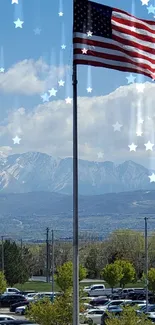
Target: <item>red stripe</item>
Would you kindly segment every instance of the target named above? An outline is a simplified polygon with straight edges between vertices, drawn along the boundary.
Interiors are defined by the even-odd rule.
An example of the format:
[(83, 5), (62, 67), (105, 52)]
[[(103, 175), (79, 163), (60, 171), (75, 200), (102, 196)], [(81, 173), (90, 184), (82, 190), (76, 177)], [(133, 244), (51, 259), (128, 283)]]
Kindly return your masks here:
[(145, 30), (151, 33), (155, 34), (155, 30), (151, 29), (150, 27), (143, 24), (139, 22), (134, 22), (127, 19), (121, 18), (116, 17), (112, 16), (112, 23), (114, 20), (117, 24), (118, 23), (128, 26), (126, 27), (130, 26), (134, 26), (135, 28)]
[(150, 20), (141, 19), (131, 14), (129, 14), (129, 13), (119, 9), (115, 8), (113, 8), (113, 12), (116, 11), (114, 12), (122, 13), (128, 16), (129, 16), (129, 20), (131, 16), (133, 18), (140, 21), (141, 22), (143, 22), (147, 24), (148, 25), (154, 26), (155, 28), (155, 22)]
[[(155, 69), (153, 69), (146, 64), (142, 63), (140, 63), (132, 61), (132, 59), (127, 59), (129, 58), (122, 57), (118, 55), (106, 54), (93, 51), (88, 50), (87, 54), (86, 55), (89, 56), (93, 56), (98, 58), (107, 59), (113, 61), (119, 61), (121, 62), (133, 64), (140, 68), (149, 70), (150, 72), (155, 73)], [(82, 54), (82, 52), (81, 49), (74, 49), (74, 54)], [(82, 55), (84, 55), (86, 54), (84, 54)]]
[(155, 59), (153, 59), (149, 58), (149, 52), (147, 57), (147, 55), (140, 54), (137, 52), (135, 47), (135, 51), (130, 50), (126, 50), (126, 49), (120, 46), (111, 44), (109, 43), (102, 42), (96, 41), (90, 40), (92, 39), (75, 38), (73, 40), (74, 45), (76, 42), (78, 47), (78, 44), (84, 44), (89, 46), (93, 46), (97, 47), (110, 49), (115, 50), (117, 50), (121, 52), (131, 56), (132, 57), (144, 59), (148, 61), (153, 64), (155, 64)]
[(147, 42), (155, 43), (155, 38), (151, 37), (151, 36), (139, 34), (136, 32), (132, 31), (129, 29), (124, 28), (119, 26), (116, 26), (112, 24), (112, 29), (118, 32), (122, 33), (138, 38), (140, 40)]
[(115, 70), (117, 70), (125, 72), (130, 72), (140, 74), (142, 74), (148, 77), (151, 77), (151, 74), (144, 72), (140, 72), (138, 69), (128, 68), (124, 66), (125, 67), (115, 66), (111, 65), (98, 62), (90, 61), (86, 60), (74, 59), (74, 63), (77, 64), (86, 65), (90, 65), (96, 67), (103, 67)]
[(142, 50), (148, 53), (148, 59), (149, 57), (149, 53), (153, 54), (153, 55), (155, 54), (155, 50), (147, 46), (141, 45), (141, 44), (134, 41), (127, 40), (126, 38), (122, 37), (122, 38), (118, 36), (114, 35), (113, 36), (113, 40), (114, 40), (122, 44), (123, 45), (131, 46), (140, 50)]

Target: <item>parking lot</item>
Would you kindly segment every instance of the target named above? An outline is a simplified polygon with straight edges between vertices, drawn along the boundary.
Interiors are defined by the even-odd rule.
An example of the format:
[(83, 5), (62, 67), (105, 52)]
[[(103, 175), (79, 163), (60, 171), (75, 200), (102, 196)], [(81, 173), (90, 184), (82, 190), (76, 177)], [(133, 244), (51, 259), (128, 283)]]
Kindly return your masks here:
[(19, 316), (14, 313), (11, 313), (9, 309), (10, 308), (0, 308), (0, 314), (4, 314), (13, 316), (15, 319), (21, 319), (25, 320), (25, 317), (23, 316)]

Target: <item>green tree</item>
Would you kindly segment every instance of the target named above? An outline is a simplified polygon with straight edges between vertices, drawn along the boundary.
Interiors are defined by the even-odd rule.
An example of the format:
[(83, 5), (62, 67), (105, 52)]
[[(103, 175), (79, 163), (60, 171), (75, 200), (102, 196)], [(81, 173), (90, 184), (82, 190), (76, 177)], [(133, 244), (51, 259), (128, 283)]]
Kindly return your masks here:
[[(63, 292), (65, 292), (69, 289), (72, 288), (73, 284), (73, 266), (72, 262), (67, 262), (62, 265), (62, 266), (57, 269), (57, 274), (56, 279), (57, 283)], [(79, 281), (80, 281), (86, 277), (87, 273), (86, 269), (81, 265), (79, 267)]]
[(7, 283), (4, 275), (3, 272), (0, 272), (0, 294), (4, 293), (6, 289), (7, 285)]
[(86, 258), (85, 263), (86, 264), (84, 264), (88, 272), (88, 277), (92, 279), (97, 278), (100, 272), (98, 265), (98, 257), (99, 253), (96, 245), (93, 245), (90, 249)]
[(35, 322), (41, 325), (67, 325), (72, 324), (73, 312), (73, 307), (72, 296), (67, 293), (67, 294), (54, 300), (52, 304), (49, 299), (41, 300), (39, 301), (34, 304), (32, 303), (27, 313), (26, 317), (30, 320)]
[(122, 268), (122, 273), (123, 275), (120, 281), (120, 286), (124, 288), (126, 284), (127, 284), (133, 281), (135, 277), (135, 270), (133, 266), (130, 262), (123, 260), (119, 260), (115, 261), (114, 265), (119, 266)]
[(122, 313), (121, 313), (119, 317), (116, 318), (115, 315), (110, 315), (109, 313), (109, 319), (106, 320), (106, 325), (141, 325), (151, 325), (152, 323), (147, 317), (145, 314), (143, 314), (139, 317), (136, 312), (134, 308), (129, 307), (125, 307), (127, 308), (124, 308)]
[(31, 270), (30, 265), (31, 253), (29, 256), (29, 252), (28, 248), (23, 247), (22, 251), (21, 252), (21, 247), (14, 242), (9, 241), (11, 240), (6, 240), (4, 243), (4, 265), (5, 269), (4, 270), (5, 277), (8, 284), (8, 285), (12, 286), (17, 283), (23, 283), (27, 281), (30, 275)]
[(151, 268), (148, 272), (148, 285), (150, 290), (154, 292), (152, 293), (155, 293), (155, 268)]
[(110, 264), (105, 267), (102, 272), (103, 279), (109, 284), (112, 289), (113, 292), (113, 289), (121, 280), (123, 276), (122, 269), (122, 267), (118, 264), (112, 263), (114, 264)]

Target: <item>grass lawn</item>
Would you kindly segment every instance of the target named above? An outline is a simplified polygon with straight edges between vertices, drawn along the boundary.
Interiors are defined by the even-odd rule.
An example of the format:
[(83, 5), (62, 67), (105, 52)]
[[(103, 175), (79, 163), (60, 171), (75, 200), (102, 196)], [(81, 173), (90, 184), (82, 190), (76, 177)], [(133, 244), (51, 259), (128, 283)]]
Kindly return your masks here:
[[(13, 287), (19, 288), (17, 289), (24, 291), (30, 290), (33, 290), (37, 292), (42, 291), (52, 291), (52, 283), (41, 282), (37, 281), (30, 281), (32, 282), (27, 282), (24, 284), (23, 285), (17, 284)], [(135, 283), (129, 283), (127, 286), (126, 284), (126, 288), (142, 288), (144, 286), (142, 282), (139, 282)], [(88, 282), (84, 283), (83, 281), (80, 286), (82, 287), (91, 285), (94, 282)], [(54, 285), (54, 290), (56, 291), (60, 291), (60, 290), (57, 284), (55, 282)], [(109, 286), (106, 282), (104, 287), (109, 288)], [(119, 287), (119, 286), (120, 285), (116, 286)], [(99, 282), (100, 284), (100, 281)]]

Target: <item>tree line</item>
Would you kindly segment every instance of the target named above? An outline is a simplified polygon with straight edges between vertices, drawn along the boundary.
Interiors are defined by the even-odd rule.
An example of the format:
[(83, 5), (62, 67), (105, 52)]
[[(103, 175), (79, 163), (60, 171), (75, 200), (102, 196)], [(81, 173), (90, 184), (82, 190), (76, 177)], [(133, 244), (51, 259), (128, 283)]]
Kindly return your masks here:
[[(112, 264), (119, 260), (124, 260), (129, 262), (133, 265), (134, 271), (134, 277), (135, 281), (141, 279), (145, 270), (145, 244), (144, 235), (140, 232), (129, 230), (118, 230), (111, 234), (109, 237), (102, 241), (97, 241), (81, 240), (80, 243), (79, 252), (80, 264), (87, 269), (87, 277), (93, 279), (98, 278), (98, 279), (103, 277), (102, 271), (107, 265)], [(7, 282), (11, 286), (17, 283), (24, 283), (33, 275), (46, 275), (47, 255), (46, 244), (31, 244), (23, 243), (22, 247), (14, 241), (9, 240), (5, 240), (3, 244), (4, 266), (4, 270)], [(57, 269), (66, 263), (72, 261), (73, 255), (72, 242), (65, 242), (56, 240), (54, 244), (54, 270), (56, 275)], [(148, 240), (148, 245), (149, 269), (155, 268), (155, 234), (151, 235)], [(52, 272), (52, 245), (50, 245), (49, 256), (50, 272)], [(0, 246), (0, 265), (2, 271), (2, 243)]]

